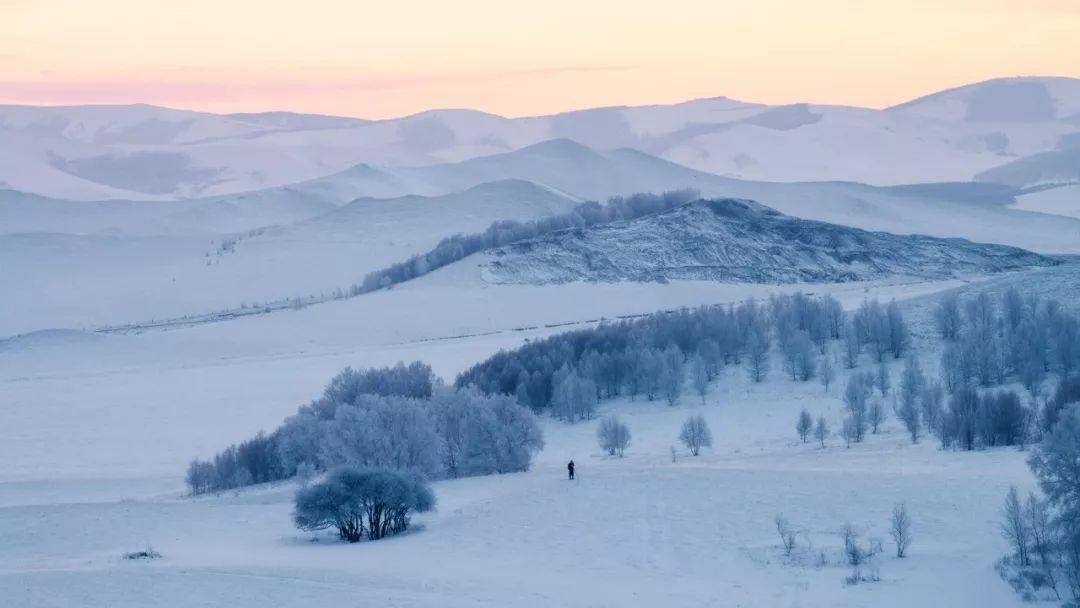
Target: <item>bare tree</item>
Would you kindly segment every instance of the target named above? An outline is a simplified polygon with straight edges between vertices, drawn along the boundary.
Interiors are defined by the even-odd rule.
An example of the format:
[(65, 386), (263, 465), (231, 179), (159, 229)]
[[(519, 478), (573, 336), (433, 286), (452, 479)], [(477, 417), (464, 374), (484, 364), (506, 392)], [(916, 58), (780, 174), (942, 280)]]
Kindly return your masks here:
[(712, 445), (712, 437), (711, 432), (703, 416), (699, 415), (695, 415), (688, 418), (683, 425), (679, 437), (680, 441), (690, 450), (693, 456), (698, 456), (702, 447), (708, 447)]
[(631, 439), (630, 428), (615, 416), (610, 416), (603, 419), (600, 423), (597, 429), (597, 436), (600, 447), (610, 455), (617, 455), (621, 458)]
[(872, 399), (869, 405), (867, 413), (867, 421), (871, 428), (872, 434), (877, 434), (881, 425), (884, 421), (886, 416), (886, 412), (881, 400), (877, 399)]
[(767, 333), (763, 327), (755, 326), (749, 330), (749, 336), (746, 345), (746, 360), (748, 375), (753, 382), (758, 383), (766, 378), (769, 368), (769, 341)]
[(1024, 511), (1016, 486), (1011, 486), (1002, 509), (1002, 521), (1000, 525), (1002, 535), (1011, 545), (1020, 566), (1028, 566), (1030, 562), (1029, 555), (1029, 549), (1030, 531), (1024, 515)]
[(710, 379), (710, 375), (706, 362), (699, 354), (695, 354), (691, 360), (689, 368), (691, 381), (695, 391), (700, 397), (704, 405)]
[(1055, 532), (1048, 503), (1044, 500), (1040, 499), (1033, 493), (1029, 493), (1025, 506), (1024, 514), (1030, 534), (1030, 544), (1029, 551), (1039, 558), (1039, 567), (1056, 596), (1060, 600), (1055, 573), (1057, 567), (1056, 559)]
[(811, 430), (813, 426), (813, 420), (809, 412), (804, 408), (800, 413), (797, 422), (796, 429), (802, 442), (806, 443)]
[(827, 423), (823, 416), (818, 418), (814, 430), (814, 437), (819, 443), (821, 448), (825, 448), (825, 439), (828, 437), (829, 431)]
[(885, 364), (879, 364), (874, 380), (874, 384), (881, 394), (883, 398), (888, 395), (891, 387), (891, 377)]
[(849, 414), (843, 421), (841, 429), (841, 435), (845, 442), (845, 446), (849, 448), (853, 442), (857, 442), (860, 440), (861, 434), (859, 430), (859, 424), (856, 420), (853, 414)]
[(822, 356), (818, 366), (818, 377), (823, 386), (825, 391), (828, 392), (830, 386), (835, 379), (836, 375), (836, 370), (832, 363), (831, 358), (827, 353), (826, 355)]
[(896, 546), (896, 556), (899, 558), (904, 558), (908, 547), (912, 539), (911, 526), (910, 518), (905, 503), (899, 503), (894, 507), (890, 521), (890, 534)]
[(790, 556), (795, 547), (796, 541), (796, 535), (788, 520), (781, 514), (776, 516), (774, 521), (777, 532), (781, 540), (786, 556)]

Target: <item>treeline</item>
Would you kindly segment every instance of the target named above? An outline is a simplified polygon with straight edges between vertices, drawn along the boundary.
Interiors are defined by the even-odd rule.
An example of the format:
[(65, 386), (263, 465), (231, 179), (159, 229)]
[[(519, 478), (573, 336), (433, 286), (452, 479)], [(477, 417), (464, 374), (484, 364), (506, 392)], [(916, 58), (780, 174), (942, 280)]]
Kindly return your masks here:
[[(1080, 398), (1080, 378), (1073, 376), (1080, 368), (1080, 319), (1054, 299), (1043, 300), (1034, 295), (1022, 295), (1016, 288), (1009, 288), (998, 301), (985, 292), (964, 300), (954, 294), (945, 296), (934, 311), (937, 328), (946, 344), (941, 357), (941, 377), (949, 403), (939, 419), (928, 421), (944, 446), (969, 450), (1000, 445), (1022, 445), (1049, 432), (1065, 405)], [(1026, 404), (1019, 391), (1013, 389), (985, 390), (1011, 381), (1020, 382), (1031, 396)], [(1049, 374), (1059, 374), (1060, 380), (1053, 395), (1045, 394)]]
[(662, 398), (672, 405), (679, 399), (687, 379), (701, 396), (725, 366), (744, 364), (752, 381), (762, 382), (769, 374), (771, 349), (775, 345), (794, 381), (806, 381), (824, 373), (831, 382), (833, 372), (828, 357), (823, 357), (828, 342), (850, 336), (852, 368), (867, 345), (879, 356), (903, 356), (910, 341), (907, 327), (895, 303), (883, 307), (876, 301), (866, 302), (848, 321), (838, 302), (830, 296), (815, 297), (797, 294), (773, 296), (765, 304), (751, 300), (735, 305), (717, 305), (652, 314), (642, 318), (601, 324), (594, 328), (565, 333), (532, 342), (512, 351), (502, 351), (464, 372), (456, 379), (456, 387), (474, 386), (486, 394), (514, 395), (517, 401), (536, 412), (549, 411), (557, 417), (570, 421), (591, 418), (599, 401), (620, 396)]
[(605, 204), (590, 201), (579, 204), (570, 212), (529, 221), (502, 220), (493, 223), (481, 233), (454, 235), (443, 239), (430, 251), (416, 255), (404, 261), (368, 274), (362, 282), (351, 287), (350, 295), (363, 294), (413, 279), (481, 251), (537, 237), (564, 229), (583, 228), (620, 220), (633, 219), (668, 210), (700, 197), (699, 191), (687, 189), (665, 192), (659, 195), (644, 193), (612, 198)]
[(1002, 296), (999, 304), (985, 292), (962, 302), (956, 294), (944, 297), (935, 312), (938, 329), (947, 343), (941, 361), (943, 379), (950, 393), (971, 382), (986, 387), (1002, 384), (1011, 377), (1018, 379), (1030, 393), (1038, 395), (1047, 375), (1054, 372), (1067, 376), (1080, 370), (1080, 319), (1075, 313), (1064, 310), (1059, 302), (1052, 299), (1042, 300), (1034, 295), (1023, 296), (1013, 287)]
[(359, 371), (347, 369), (335, 376), (318, 399), (302, 407), (277, 430), (229, 447), (208, 460), (194, 460), (189, 466), (186, 480), (194, 495), (311, 474), (341, 466), (402, 471), (429, 479), (491, 474), (527, 470), (535, 453), (543, 447), (543, 437), (533, 413), (508, 397), (485, 395), (471, 388), (453, 389), (437, 384), (429, 366), (419, 363)]

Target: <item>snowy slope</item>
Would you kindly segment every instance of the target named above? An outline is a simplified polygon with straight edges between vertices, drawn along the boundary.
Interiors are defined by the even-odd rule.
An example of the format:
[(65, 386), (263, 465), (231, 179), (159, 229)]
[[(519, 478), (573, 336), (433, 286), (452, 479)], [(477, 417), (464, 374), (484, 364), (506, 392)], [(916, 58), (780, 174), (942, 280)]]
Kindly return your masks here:
[(1008, 161), (1055, 150), (1061, 139), (1075, 133), (1080, 116), (1080, 80), (1061, 78), (997, 79), (946, 91), (884, 110), (817, 105), (764, 106), (720, 97), (664, 106), (600, 108), (545, 116), (513, 119), (471, 110), (435, 110), (392, 120), (373, 121), (282, 113), (217, 115), (144, 106), (0, 107), (0, 186), (56, 197), (89, 200), (104, 198), (161, 199), (213, 196), (275, 187), (331, 175), (358, 164), (394, 168), (450, 163), (507, 152), (552, 139), (570, 139), (597, 149), (631, 148), (711, 173), (763, 181), (840, 180), (886, 185), (930, 181), (963, 181)]
[[(503, 181), (440, 197), (408, 197), (400, 199), (360, 199), (340, 209), (329, 204), (329, 212), (305, 221), (254, 230), (231, 236), (199, 234), (198, 228), (207, 222), (206, 215), (197, 215), (184, 225), (196, 232), (161, 237), (157, 228), (166, 222), (175, 230), (184, 217), (180, 212), (134, 221), (134, 217), (119, 215), (125, 230), (153, 228), (148, 236), (124, 234), (71, 234), (31, 233), (0, 235), (0, 288), (6, 295), (0, 307), (0, 336), (54, 327), (88, 327), (178, 317), (297, 297), (325, 295), (358, 282), (369, 272), (428, 249), (450, 234), (480, 232), (493, 222), (509, 217), (527, 220), (568, 211), (576, 201), (527, 182)], [(247, 209), (266, 222), (267, 200), (259, 200)], [(222, 225), (227, 203), (202, 203), (213, 208), (215, 221)], [(169, 202), (150, 205), (170, 207), (189, 203)], [(67, 202), (68, 207), (100, 204)], [(58, 211), (57, 221), (72, 219)], [(202, 206), (189, 209), (192, 215), (204, 210)], [(102, 206), (122, 205), (106, 202)]]
[[(447, 376), (498, 349), (553, 331), (546, 329), (431, 341), (431, 329), (492, 331), (528, 318), (537, 323), (652, 307), (658, 303), (608, 285), (491, 287), (488, 292), (528, 290), (517, 306), (461, 307), (462, 300), (431, 308), (444, 286), (418, 283), (378, 295), (415, 306), (411, 314), (387, 301), (366, 305), (364, 299), (223, 324), (126, 336), (94, 336), (53, 332), (0, 343), (0, 386), (10, 405), (0, 410), (0, 454), (9, 465), (0, 481), (0, 593), (13, 605), (197, 606), (224, 602), (238, 606), (337, 604), (375, 595), (383, 606), (632, 605), (854, 606), (969, 605), (1010, 608), (1025, 605), (994, 572), (993, 562), (1008, 549), (996, 526), (1001, 498), (1012, 483), (1024, 491), (1035, 486), (1022, 451), (995, 449), (971, 453), (942, 451), (929, 439), (913, 447), (894, 419), (865, 443), (848, 449), (834, 436), (824, 449), (799, 443), (791, 427), (803, 407), (837, 427), (843, 412), (839, 391), (779, 378), (755, 385), (733, 367), (714, 384), (703, 403), (688, 395), (675, 407), (645, 402), (604, 404), (628, 421), (634, 436), (626, 458), (606, 458), (595, 446), (595, 421), (573, 425), (544, 420), (547, 446), (528, 473), (436, 483), (438, 511), (418, 517), (412, 534), (383, 542), (344, 546), (327, 535), (298, 533), (290, 523), (292, 484), (192, 500), (181, 497), (179, 473), (186, 459), (271, 426), (313, 395), (342, 364), (368, 365), (423, 356)], [(881, 556), (879, 583), (845, 587), (838, 531), (846, 523), (887, 542), (887, 516), (896, 502), (907, 502), (917, 539), (905, 560)], [(707, 417), (716, 445), (697, 458), (669, 452), (683, 418), (699, 413)], [(907, 296), (943, 288), (932, 284), (889, 287), (853, 284), (838, 286), (844, 307), (856, 306), (866, 296)], [(1026, 287), (1076, 290), (1075, 265), (994, 279), (1035, 283)], [(771, 521), (782, 512), (797, 527), (805, 561), (785, 561)], [(698, 295), (716, 302), (763, 294), (761, 285)], [(165, 556), (150, 563), (126, 562), (119, 555), (151, 545)], [(578, 464), (579, 480), (566, 483), (564, 465), (572, 457)], [(634, 286), (669, 298), (675, 285)], [(394, 344), (394, 331), (414, 341)], [(913, 315), (916, 332), (929, 325)], [(389, 319), (364, 310), (391, 312)]]
[(879, 279), (895, 275), (935, 279), (1053, 265), (1055, 261), (1020, 249), (995, 245), (978, 245), (967, 241), (863, 231), (842, 226), (792, 218), (750, 201), (722, 199), (691, 202), (661, 214), (582, 229), (571, 229), (489, 251), (483, 256), (482, 273), (488, 282), (537, 284), (579, 281), (632, 281), (705, 280), (759, 283), (832, 282)]
[(1038, 189), (1018, 197), (1015, 207), (1023, 210), (1063, 216), (1080, 219), (1080, 184), (1053, 187), (1044, 189)]

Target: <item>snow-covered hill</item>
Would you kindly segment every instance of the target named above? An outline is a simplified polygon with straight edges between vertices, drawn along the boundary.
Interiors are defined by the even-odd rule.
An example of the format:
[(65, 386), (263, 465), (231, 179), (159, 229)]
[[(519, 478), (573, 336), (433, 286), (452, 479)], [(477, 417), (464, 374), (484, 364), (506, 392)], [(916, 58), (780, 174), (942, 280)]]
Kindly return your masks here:
[[(1053, 151), (1062, 139), (1076, 132), (1080, 114), (1080, 80), (1061, 78), (1015, 78), (989, 81), (938, 93), (885, 110), (818, 105), (767, 106), (720, 97), (664, 106), (600, 108), (545, 116), (513, 119), (471, 110), (435, 110), (397, 119), (376, 121), (286, 113), (217, 115), (144, 106), (0, 107), (0, 186), (54, 197), (87, 200), (107, 198), (163, 199), (213, 196), (275, 187), (328, 176), (359, 164), (395, 168), (451, 163), (515, 150), (551, 139), (570, 139), (598, 149), (629, 148), (719, 175), (766, 181), (854, 181), (883, 185), (933, 181), (965, 181), (984, 171), (1022, 157)], [(434, 194), (414, 190), (402, 194)]]
[[(92, 327), (200, 314), (297, 297), (327, 295), (361, 281), (367, 273), (428, 249), (448, 235), (482, 231), (493, 222), (507, 218), (534, 219), (567, 211), (577, 202), (531, 183), (511, 180), (484, 184), (463, 192), (434, 197), (413, 196), (396, 199), (359, 199), (341, 208), (328, 204), (328, 212), (302, 221), (230, 235), (198, 233), (206, 224), (224, 226), (231, 203), (201, 203), (171, 202), (139, 204), (114, 202), (94, 203), (64, 202), (55, 207), (27, 202), (25, 209), (51, 226), (90, 227), (117, 226), (133, 234), (94, 233), (90, 234), (28, 233), (0, 235), (0, 289), (6, 296), (0, 303), (0, 336), (54, 327)], [(252, 213), (231, 224), (237, 226), (253, 224), (252, 217), (271, 222), (265, 199), (243, 208)], [(146, 209), (180, 206), (173, 214), (138, 215)], [(97, 209), (88, 218), (64, 213), (68, 210), (81, 210), (83, 204)], [(162, 235), (164, 225), (174, 232), (185, 226), (195, 232)], [(181, 224), (184, 214), (201, 211), (208, 213)], [(137, 235), (139, 229), (147, 229), (152, 236)]]
[(902, 236), (792, 218), (750, 201), (726, 199), (691, 202), (661, 214), (582, 229), (570, 229), (486, 252), (481, 273), (488, 282), (538, 284), (580, 281), (641, 281), (704, 280), (759, 283), (836, 282), (879, 279), (893, 275), (937, 279), (1053, 265), (1053, 260), (1016, 248), (921, 236)]

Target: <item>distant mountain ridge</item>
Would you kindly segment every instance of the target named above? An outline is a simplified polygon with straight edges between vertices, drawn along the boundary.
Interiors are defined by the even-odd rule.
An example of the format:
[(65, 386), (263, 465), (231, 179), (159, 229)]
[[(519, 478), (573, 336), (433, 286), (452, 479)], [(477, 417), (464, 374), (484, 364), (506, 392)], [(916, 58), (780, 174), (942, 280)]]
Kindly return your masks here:
[(927, 279), (940, 279), (1057, 264), (1055, 260), (1017, 248), (914, 235), (902, 236), (789, 217), (750, 200), (721, 199), (696, 201), (656, 215), (589, 228), (567, 230), (493, 250), (482, 255), (481, 274), (488, 283), (541, 284), (592, 281), (603, 282), (689, 280), (766, 283), (866, 281), (899, 275)]
[(218, 196), (277, 187), (322, 178), (361, 164), (388, 169), (440, 165), (511, 152), (545, 141), (567, 139), (598, 150), (632, 149), (707, 173), (752, 181), (850, 181), (880, 185), (971, 180), (978, 174), (1014, 160), (1054, 150), (1058, 141), (1077, 132), (1080, 114), (1080, 80), (1064, 78), (1008, 78), (978, 83), (936, 93), (885, 110), (814, 104), (765, 105), (718, 97), (667, 105), (604, 107), (536, 117), (510, 118), (473, 110), (434, 110), (396, 119), (369, 121), (360, 119), (279, 112), (221, 115), (140, 105), (47, 107), (0, 106), (0, 187), (69, 199), (167, 200)]

